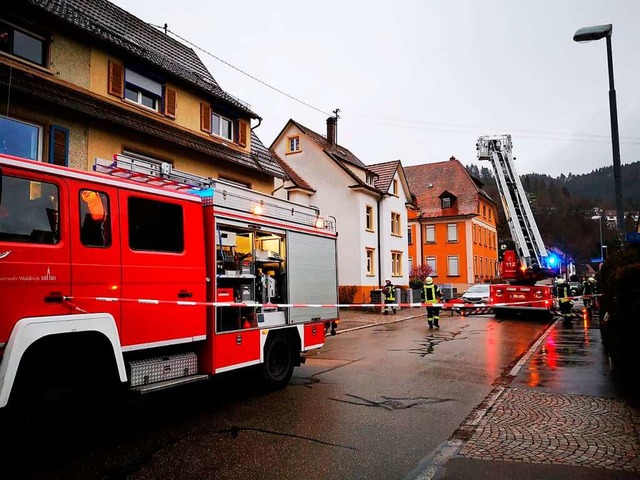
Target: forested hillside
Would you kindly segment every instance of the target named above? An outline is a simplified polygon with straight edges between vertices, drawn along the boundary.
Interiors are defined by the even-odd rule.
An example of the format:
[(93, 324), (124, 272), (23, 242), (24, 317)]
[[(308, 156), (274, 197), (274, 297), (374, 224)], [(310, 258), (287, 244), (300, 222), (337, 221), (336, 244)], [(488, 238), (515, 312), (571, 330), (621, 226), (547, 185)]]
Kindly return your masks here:
[[(593, 257), (599, 256), (600, 246), (600, 230), (598, 218), (593, 219), (593, 208), (615, 211), (613, 167), (605, 167), (583, 175), (565, 175), (555, 178), (542, 174), (529, 174), (521, 176), (523, 187), (530, 196), (533, 211), (542, 236), (547, 245), (557, 247), (570, 254), (577, 263), (582, 263)], [(640, 161), (627, 165), (623, 165), (621, 173), (625, 211), (640, 211)], [(498, 228), (499, 239), (510, 237), (501, 203), (491, 171), (485, 167), (479, 168), (475, 165), (471, 165), (466, 168), (470, 174), (483, 182), (487, 191), (498, 204), (500, 224)], [(616, 238), (616, 231), (607, 229), (603, 223), (603, 235), (605, 244)]]

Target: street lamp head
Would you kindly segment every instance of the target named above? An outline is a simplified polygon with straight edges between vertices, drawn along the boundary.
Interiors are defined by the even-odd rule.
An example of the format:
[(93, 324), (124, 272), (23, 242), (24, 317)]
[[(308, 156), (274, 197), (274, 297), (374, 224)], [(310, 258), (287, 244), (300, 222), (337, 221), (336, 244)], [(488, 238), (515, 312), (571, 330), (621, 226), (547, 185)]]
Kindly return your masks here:
[(606, 37), (610, 37), (612, 33), (612, 24), (605, 24), (607, 25), (602, 25), (585, 27), (578, 29), (574, 35), (573, 40), (580, 43), (583, 43), (601, 39)]

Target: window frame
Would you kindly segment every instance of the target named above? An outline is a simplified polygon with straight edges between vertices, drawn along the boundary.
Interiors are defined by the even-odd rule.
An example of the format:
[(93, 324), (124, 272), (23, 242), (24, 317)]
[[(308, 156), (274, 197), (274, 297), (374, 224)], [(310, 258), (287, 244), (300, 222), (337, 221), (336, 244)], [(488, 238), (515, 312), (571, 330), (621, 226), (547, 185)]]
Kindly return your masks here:
[[(455, 223), (450, 223), (448, 224), (447, 225), (447, 242), (450, 243), (457, 243), (458, 241), (458, 231), (457, 224)], [(451, 230), (452, 226), (455, 232), (455, 238), (451, 238)]]
[(408, 245), (413, 245), (413, 229), (411, 225), (408, 225), (407, 228), (407, 237)]
[[(295, 135), (287, 137), (287, 146), (286, 153), (288, 154), (292, 154), (299, 153), (303, 150), (301, 150), (300, 135)], [(291, 148), (294, 141), (296, 144), (296, 148), (294, 149)]]
[(369, 247), (365, 247), (365, 264), (366, 274), (369, 278), (375, 276), (375, 248)]
[[(211, 134), (215, 136), (226, 140), (234, 143), (234, 136), (236, 128), (235, 125), (235, 121), (229, 117), (227, 117), (222, 114), (212, 110), (211, 113)], [(229, 123), (230, 129), (230, 136), (228, 137), (219, 133), (221, 132), (223, 120)], [(214, 129), (215, 124), (214, 117), (218, 117), (218, 132), (215, 132)]]
[[(123, 99), (126, 101), (153, 112), (159, 113), (163, 113), (165, 93), (166, 93), (166, 82), (162, 82), (153, 78), (147, 74), (141, 73), (134, 68), (125, 67), (124, 72)], [(132, 80), (127, 79), (128, 74), (134, 74), (159, 85), (161, 90), (160, 94), (151, 91), (137, 84)], [(145, 96), (153, 101), (153, 106), (145, 105), (143, 102)], [(127, 96), (128, 92), (132, 92), (136, 94), (136, 99), (130, 98)]]
[(425, 265), (433, 266), (432, 267), (433, 272), (431, 275), (432, 277), (436, 277), (438, 276), (437, 263), (437, 256), (433, 255), (428, 255), (426, 256), (425, 257)]
[(375, 222), (374, 215), (373, 206), (368, 204), (365, 204), (365, 230), (368, 232), (375, 232)]
[[(436, 242), (435, 225), (425, 225), (425, 237), (424, 243), (431, 244), (435, 244)], [(428, 232), (430, 231), (434, 232), (433, 233), (433, 240), (429, 240), (429, 236)]]
[(401, 220), (401, 214), (396, 212), (391, 212), (391, 234), (394, 236), (398, 237), (402, 237)]
[(391, 251), (392, 276), (396, 277), (400, 277), (403, 275), (402, 270), (402, 259), (403, 251)]
[[(47, 69), (49, 62), (49, 39), (32, 31), (25, 29), (3, 19), (0, 23), (6, 25), (9, 33), (8, 46), (8, 51), (0, 50), (2, 53), (33, 65)], [(41, 43), (41, 62), (38, 62), (15, 52), (15, 33), (17, 32), (24, 36)]]
[[(36, 161), (43, 161), (44, 126), (20, 119), (14, 117), (10, 117), (2, 116), (0, 120), (7, 121), (20, 124), (25, 125), (29, 127), (35, 128), (37, 132), (37, 144), (35, 150), (35, 158), (31, 158), (30, 156), (8, 152), (7, 154), (29, 159)], [(31, 147), (30, 150), (34, 150)]]
[[(81, 188), (78, 192), (78, 197), (79, 227), (80, 241), (83, 246), (89, 248), (110, 248), (113, 242), (111, 223), (111, 205), (110, 198), (107, 192), (90, 188)], [(86, 237), (83, 237), (83, 227), (85, 226), (86, 214), (91, 215), (90, 208), (83, 216), (83, 205), (88, 206), (88, 202), (82, 198), (82, 193), (87, 191), (95, 193), (99, 195), (101, 200), (104, 211), (104, 217), (103, 222), (104, 230), (104, 245), (91, 244), (86, 242)]]
[[(450, 277), (459, 277), (460, 275), (460, 271), (459, 256), (457, 255), (448, 255), (447, 258), (447, 276)], [(452, 273), (451, 262), (453, 260), (455, 260), (455, 267), (456, 273)]]
[(392, 194), (396, 196), (400, 195), (398, 194), (399, 190), (398, 185), (399, 187), (398, 180), (399, 179), (393, 179), (392, 184)]
[(446, 196), (441, 198), (441, 208), (444, 209), (451, 208), (453, 203), (451, 197), (446, 197)]
[[(137, 196), (133, 195), (128, 197), (126, 206), (127, 212), (128, 248), (134, 252), (147, 252), (179, 255), (184, 254), (186, 246), (185, 210), (183, 205), (165, 200), (158, 200), (143, 196)], [(166, 236), (159, 235), (157, 231), (152, 235), (142, 236), (145, 232), (141, 233), (139, 237), (136, 237), (131, 233), (136, 232), (132, 225), (138, 226), (137, 231), (141, 232), (145, 225), (150, 225), (155, 218), (150, 214), (157, 212), (152, 208), (146, 207), (140, 209), (145, 213), (139, 216), (138, 212), (133, 213), (132, 207), (132, 203), (153, 203), (164, 206), (165, 210), (162, 215), (156, 215), (164, 220), (168, 224), (168, 218), (167, 214), (169, 209), (173, 209), (179, 213), (179, 218), (180, 222), (174, 222), (164, 231), (170, 231), (175, 235), (178, 240), (179, 248), (152, 248), (157, 247), (157, 243), (151, 247), (140, 247), (140, 244), (133, 242), (140, 242), (149, 238), (162, 238), (166, 241), (170, 239)], [(162, 224), (162, 222), (155, 222), (155, 225)], [(139, 221), (143, 217), (145, 221)]]

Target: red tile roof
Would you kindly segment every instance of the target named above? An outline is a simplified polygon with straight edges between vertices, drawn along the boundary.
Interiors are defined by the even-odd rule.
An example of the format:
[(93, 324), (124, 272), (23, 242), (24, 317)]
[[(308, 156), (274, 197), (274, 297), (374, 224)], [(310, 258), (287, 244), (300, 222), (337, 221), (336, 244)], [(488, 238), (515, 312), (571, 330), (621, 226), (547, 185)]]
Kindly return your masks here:
[[(475, 215), (477, 199), (480, 195), (495, 204), (482, 188), (480, 183), (473, 179), (468, 173), (460, 161), (453, 157), (448, 161), (404, 167), (405, 174), (408, 180), (411, 190), (417, 198), (417, 204), (423, 217), (441, 217), (455, 215)], [(445, 191), (455, 195), (456, 201), (452, 208), (442, 209), (440, 196)]]
[(368, 168), (378, 176), (375, 181), (375, 187), (384, 193), (388, 192), (389, 188), (398, 168), (400, 165), (400, 160), (396, 160), (392, 161), (371, 165)]

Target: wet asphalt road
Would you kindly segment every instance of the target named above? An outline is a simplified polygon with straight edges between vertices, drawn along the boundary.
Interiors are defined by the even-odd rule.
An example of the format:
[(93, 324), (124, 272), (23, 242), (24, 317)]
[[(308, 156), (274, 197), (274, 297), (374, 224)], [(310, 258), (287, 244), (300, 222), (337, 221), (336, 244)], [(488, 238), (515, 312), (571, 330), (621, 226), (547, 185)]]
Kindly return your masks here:
[(496, 320), (491, 316), (443, 317), (440, 330), (427, 330), (423, 317), (345, 333), (328, 339), (326, 345), (297, 370), (288, 389), (264, 393), (253, 387), (251, 377), (231, 374), (205, 385), (197, 385), (136, 399), (102, 414), (100, 424), (91, 429), (89, 437), (70, 442), (53, 458), (47, 458), (46, 445), (41, 451), (18, 452), (7, 460), (6, 478), (208, 479), (255, 478), (267, 479), (402, 478), (449, 437), (543, 332), (549, 324), (530, 320)]

